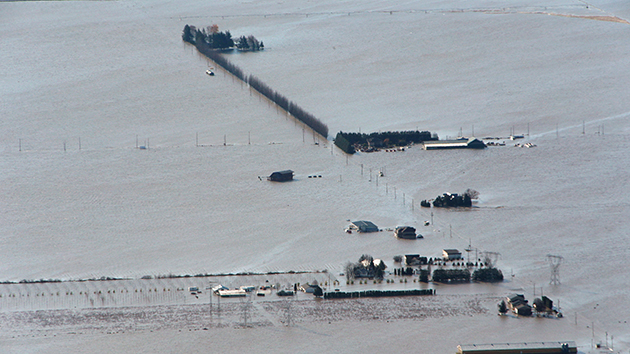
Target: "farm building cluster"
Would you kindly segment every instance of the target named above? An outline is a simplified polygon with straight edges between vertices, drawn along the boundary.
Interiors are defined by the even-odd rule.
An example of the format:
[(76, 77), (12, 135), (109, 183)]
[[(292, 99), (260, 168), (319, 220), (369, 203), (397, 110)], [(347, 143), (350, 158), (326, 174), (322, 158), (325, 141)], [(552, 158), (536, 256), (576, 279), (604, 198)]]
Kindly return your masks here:
[[(355, 231), (359, 233), (367, 233), (383, 231), (377, 227), (373, 222), (362, 220), (351, 222), (349, 226), (344, 230), (348, 233)], [(421, 234), (417, 233), (415, 228), (411, 226), (397, 226), (394, 230), (394, 237), (401, 239), (411, 239), (424, 238)]]
[(499, 313), (506, 313), (511, 310), (516, 316), (533, 316), (531, 315), (546, 317), (554, 316), (557, 317), (562, 317), (562, 315), (553, 305), (553, 301), (546, 296), (542, 296), (539, 298), (535, 298), (533, 305), (529, 305), (528, 300), (525, 299), (524, 295), (520, 294), (513, 294), (506, 297), (499, 305)]

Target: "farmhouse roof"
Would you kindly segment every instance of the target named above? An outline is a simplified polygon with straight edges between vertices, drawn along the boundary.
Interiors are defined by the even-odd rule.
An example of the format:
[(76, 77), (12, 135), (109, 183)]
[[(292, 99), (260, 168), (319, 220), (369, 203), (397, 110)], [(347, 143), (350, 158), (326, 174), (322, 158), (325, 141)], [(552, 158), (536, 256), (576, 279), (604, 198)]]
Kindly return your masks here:
[(373, 223), (369, 221), (359, 220), (361, 221), (355, 221), (351, 223), (356, 227), (359, 232), (375, 232), (379, 231), (378, 226)]

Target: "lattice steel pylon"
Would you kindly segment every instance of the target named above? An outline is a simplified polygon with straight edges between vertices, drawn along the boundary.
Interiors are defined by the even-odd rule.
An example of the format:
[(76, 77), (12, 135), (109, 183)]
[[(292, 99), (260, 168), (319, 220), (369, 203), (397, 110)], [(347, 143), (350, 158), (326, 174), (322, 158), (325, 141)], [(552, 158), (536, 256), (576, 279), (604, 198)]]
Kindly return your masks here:
[(561, 264), (563, 260), (563, 257), (558, 255), (554, 255), (548, 254), (547, 257), (550, 265), (551, 273), (550, 284), (555, 285), (557, 285), (561, 283), (560, 281), (559, 270)]

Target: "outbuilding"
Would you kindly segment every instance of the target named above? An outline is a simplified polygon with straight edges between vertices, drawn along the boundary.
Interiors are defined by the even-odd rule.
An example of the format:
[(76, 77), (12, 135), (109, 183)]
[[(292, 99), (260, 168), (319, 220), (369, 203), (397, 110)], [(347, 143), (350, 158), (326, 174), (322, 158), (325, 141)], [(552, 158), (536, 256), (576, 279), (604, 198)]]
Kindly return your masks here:
[(460, 149), (464, 148), (473, 149), (482, 149), (487, 147), (485, 143), (479, 139), (473, 138), (461, 138), (463, 139), (451, 140), (445, 140), (425, 141), (422, 143), (425, 150), (444, 149)]
[(428, 262), (427, 257), (420, 256), (419, 254), (407, 254), (409, 255), (404, 255), (404, 260), (405, 264), (409, 266), (418, 265), (426, 265)]
[(294, 172), (291, 170), (284, 170), (282, 171), (278, 171), (274, 172), (267, 178), (269, 181), (282, 182), (294, 180), (293, 179)]
[(549, 342), (510, 343), (471, 344), (459, 345), (458, 344), (456, 354), (493, 354), (497, 353), (506, 354), (552, 354), (556, 353), (561, 354), (578, 353), (575, 341), (551, 341)]
[(399, 226), (395, 228), (394, 234), (397, 238), (408, 239), (416, 239), (417, 237), (415, 228), (410, 226)]
[(378, 226), (373, 223), (369, 221), (355, 221), (351, 223), (350, 228), (362, 233), (374, 232), (378, 232), (379, 230)]
[(443, 259), (446, 260), (455, 260), (462, 259), (462, 255), (460, 251), (456, 249), (443, 249)]

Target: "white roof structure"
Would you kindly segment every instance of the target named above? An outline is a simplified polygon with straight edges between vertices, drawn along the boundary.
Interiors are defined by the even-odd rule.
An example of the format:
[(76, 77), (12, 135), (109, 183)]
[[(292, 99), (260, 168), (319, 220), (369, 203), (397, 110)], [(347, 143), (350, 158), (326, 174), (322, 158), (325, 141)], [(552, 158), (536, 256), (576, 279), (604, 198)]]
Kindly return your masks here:
[(238, 290), (219, 290), (218, 292), (219, 296), (224, 297), (244, 297), (247, 295), (246, 291), (241, 289), (236, 289)]
[(511, 343), (475, 344), (458, 345), (456, 354), (479, 354), (502, 353), (506, 354), (517, 353), (521, 354), (532, 353), (563, 353), (562, 349), (563, 345), (567, 345), (568, 353), (577, 353), (577, 348), (575, 342), (571, 341), (552, 341), (548, 342)]
[(439, 140), (425, 141), (422, 143), (425, 150), (440, 149), (467, 148), (475, 148), (479, 149), (487, 147), (483, 142), (475, 138), (467, 138), (469, 139), (447, 140)]

